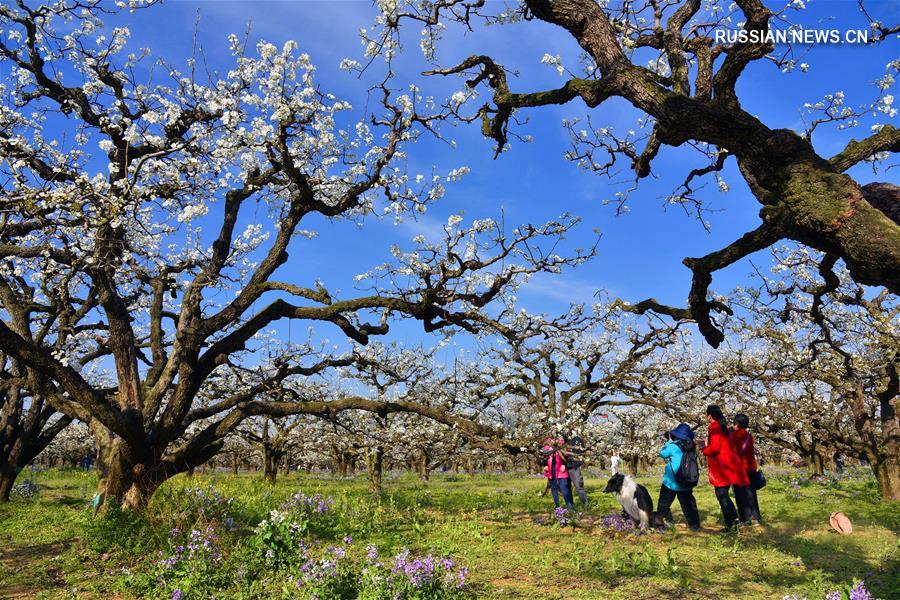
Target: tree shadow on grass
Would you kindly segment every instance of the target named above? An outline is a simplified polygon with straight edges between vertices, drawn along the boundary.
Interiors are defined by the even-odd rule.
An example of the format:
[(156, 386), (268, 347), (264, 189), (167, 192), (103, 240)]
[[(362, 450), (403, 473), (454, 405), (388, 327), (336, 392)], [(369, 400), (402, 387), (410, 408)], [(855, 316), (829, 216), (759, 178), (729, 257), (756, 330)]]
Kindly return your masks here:
[(60, 554), (71, 546), (71, 542), (67, 541), (63, 542), (58, 542), (37, 544), (29, 546), (21, 546), (0, 552), (0, 561), (15, 563), (22, 561), (26, 561), (37, 558), (43, 558), (48, 556)]
[(764, 535), (742, 537), (741, 542), (748, 548), (774, 548), (787, 555), (798, 557), (803, 568), (799, 573), (779, 572), (766, 577), (766, 581), (787, 588), (810, 583), (818, 579), (834, 584), (833, 589), (840, 589), (848, 585), (856, 578), (865, 580), (867, 588), (875, 597), (882, 598), (895, 597), (900, 587), (900, 558), (895, 547), (892, 553), (880, 559), (869, 556), (868, 546), (873, 540), (866, 536), (863, 529), (854, 535), (841, 535), (824, 527), (819, 531), (786, 527), (766, 527)]
[(56, 503), (67, 507), (80, 508), (86, 508), (90, 503), (90, 501), (83, 498), (70, 497), (62, 497), (54, 499), (54, 503)]

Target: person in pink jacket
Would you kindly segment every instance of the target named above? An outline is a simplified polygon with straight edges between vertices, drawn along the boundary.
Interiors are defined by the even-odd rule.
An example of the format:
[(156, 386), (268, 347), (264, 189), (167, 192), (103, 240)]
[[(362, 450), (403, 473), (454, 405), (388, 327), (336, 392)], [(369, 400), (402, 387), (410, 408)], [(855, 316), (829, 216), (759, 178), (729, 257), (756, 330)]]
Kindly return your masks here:
[(574, 511), (574, 504), (565, 455), (561, 448), (565, 445), (563, 440), (555, 440), (548, 438), (545, 442), (541, 452), (546, 458), (544, 473), (556, 507), (560, 506), (559, 496), (561, 492), (567, 508)]

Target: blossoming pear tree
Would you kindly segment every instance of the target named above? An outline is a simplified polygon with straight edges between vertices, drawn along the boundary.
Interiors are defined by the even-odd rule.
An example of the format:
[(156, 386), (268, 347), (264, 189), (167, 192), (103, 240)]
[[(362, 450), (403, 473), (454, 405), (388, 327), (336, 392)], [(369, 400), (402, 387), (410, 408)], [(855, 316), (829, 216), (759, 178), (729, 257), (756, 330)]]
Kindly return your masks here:
[(507, 328), (511, 333), (484, 350), (478, 362), (484, 397), (496, 399), (500, 411), (508, 410), (510, 402), (524, 402), (525, 406), (516, 412), (522, 420), (519, 434), (535, 436), (568, 433), (579, 429), (583, 423), (609, 407), (629, 405), (639, 401), (657, 377), (656, 353), (679, 339), (680, 325), (653, 316), (639, 317), (622, 310), (616, 302), (600, 302), (589, 308), (579, 304), (571, 306), (568, 312), (555, 317), (529, 314), (524, 310), (513, 312)]
[[(444, 184), (465, 171), (457, 168), (447, 176), (416, 177), (405, 169), (408, 148), (449, 115), (445, 112), (424, 114), (421, 94), (392, 92), (389, 79), (374, 85), (367, 111), (354, 120), (351, 105), (323, 91), (315, 81), (315, 67), (292, 41), (279, 48), (264, 42), (251, 49), (239, 36), (229, 37), (234, 68), (224, 73), (208, 73), (192, 58), (183, 71), (148, 50), (130, 50), (127, 28), (106, 29), (100, 17), (115, 6), (65, 0), (45, 5), (25, 1), (0, 5), (0, 61), (16, 77), (3, 87), (0, 114), (4, 224), (0, 254), (4, 277), (35, 277), (32, 258), (44, 257), (46, 271), (72, 273), (63, 294), (96, 299), (94, 336), (108, 354), (90, 362), (68, 360), (48, 341), (15, 329), (7, 305), (0, 326), (0, 352), (35, 371), (80, 419), (102, 428), (102, 501), (140, 509), (167, 478), (205, 463), (221, 449), (224, 438), (252, 415), (326, 414), (353, 409), (387, 412), (420, 410), (416, 403), (392, 403), (355, 397), (310, 401), (282, 396), (282, 380), (334, 367), (341, 355), (270, 361), (256, 370), (248, 357), (261, 350), (258, 334), (287, 320), (321, 323), (360, 345), (388, 331), (395, 317), (416, 318), (428, 332), (448, 329), (477, 331), (493, 321), (483, 309), (513, 282), (538, 271), (558, 271), (585, 258), (576, 252), (568, 258), (542, 250), (542, 240), (556, 244), (578, 221), (568, 217), (540, 226), (524, 226), (510, 232), (493, 222), (448, 222), (442, 239), (411, 248), (394, 247), (394, 261), (376, 268), (360, 281), (356, 296), (329, 290), (320, 279), (292, 280), (284, 268), (294, 250), (301, 256), (330, 250), (316, 244), (314, 227), (347, 220), (361, 224), (386, 213), (396, 218), (418, 214), (444, 193)], [(422, 413), (474, 429), (479, 425), (426, 406)], [(108, 381), (92, 376), (94, 370), (108, 372)]]
[(659, 459), (658, 453), (664, 442), (663, 433), (675, 426), (663, 412), (651, 406), (641, 405), (613, 408), (610, 420), (610, 429), (605, 443), (609, 451), (618, 453), (626, 465), (625, 472), (634, 475), (638, 475), (642, 467), (647, 468)]
[[(98, 325), (91, 315), (97, 304), (96, 296), (77, 297), (68, 295), (68, 283), (79, 275), (71, 270), (55, 270), (43, 256), (36, 256), (24, 260), (16, 269), (4, 264), (5, 277), (0, 283), (0, 301), (9, 316), (10, 327), (25, 338), (47, 344), (56, 356), (70, 363), (87, 365), (108, 352), (96, 344), (94, 338)], [(0, 351), (0, 502), (8, 501), (10, 491), (19, 472), (45, 449), (61, 431), (71, 423), (76, 407), (50, 386), (46, 386), (41, 372)], [(15, 231), (16, 223), (7, 223), (0, 227), (1, 232)], [(59, 406), (65, 406), (67, 413), (58, 412)]]
[[(776, 48), (766, 36), (775, 26), (790, 27), (804, 2), (767, 2), (762, 0), (598, 2), (594, 0), (520, 0), (509, 4), (478, 0), (379, 0), (380, 16), (372, 28), (362, 32), (368, 55), (383, 55), (389, 65), (402, 49), (401, 41), (421, 34), (421, 47), (428, 62), (439, 63), (425, 74), (465, 77), (465, 90), (454, 94), (444, 105), (460, 123), (480, 122), (483, 134), (495, 142), (495, 156), (509, 149), (513, 140), (528, 140), (526, 121), (536, 108), (580, 102), (590, 109), (586, 121), (564, 121), (573, 143), (567, 157), (585, 170), (620, 180), (620, 165), (632, 169), (635, 180), (611, 199), (620, 211), (627, 209), (628, 193), (653, 173), (654, 162), (667, 147), (694, 147), (701, 162), (687, 174), (666, 201), (702, 217), (708, 207), (699, 192), (704, 177), (714, 177), (721, 191), (729, 188), (720, 173), (733, 160), (759, 205), (761, 223), (724, 248), (682, 261), (694, 274), (686, 307), (670, 306), (649, 298), (630, 306), (636, 312), (649, 311), (695, 321), (707, 342), (717, 348), (725, 336), (715, 317), (732, 309), (708, 291), (714, 273), (781, 240), (794, 240), (825, 253), (831, 263), (841, 259), (855, 281), (900, 292), (900, 187), (889, 181), (861, 185), (847, 172), (861, 164), (877, 165), (900, 148), (900, 131), (890, 121), (896, 114), (891, 91), (900, 63), (892, 60), (875, 85), (875, 98), (859, 107), (840, 91), (805, 107), (804, 126), (796, 130), (765, 123), (742, 104), (739, 92), (743, 74), (757, 62), (771, 62), (777, 71), (805, 71), (809, 65), (796, 58), (805, 50), (790, 45)], [(521, 91), (510, 78), (520, 65), (504, 64), (478, 51), (450, 67), (439, 64), (440, 39), (454, 25), (462, 30), (506, 26), (539, 28), (543, 24), (554, 26), (572, 38), (581, 50), (578, 66), (565, 67), (560, 56), (546, 54), (541, 62), (555, 69), (564, 80), (558, 88)], [(635, 128), (622, 134), (601, 122), (603, 106), (614, 98), (626, 101), (641, 115)], [(854, 5), (846, 13), (870, 25), (870, 47), (896, 36), (900, 24), (882, 22)], [(846, 148), (830, 156), (815, 135), (830, 126), (846, 132)], [(849, 139), (854, 127), (869, 125), (872, 131), (860, 139)], [(478, 91), (486, 92), (486, 100), (478, 100)], [(867, 47), (857, 50), (863, 61)], [(729, 33), (724, 41), (716, 33)]]
[(821, 474), (836, 452), (866, 461), (873, 469), (883, 497), (896, 499), (898, 416), (898, 297), (884, 289), (871, 290), (854, 281), (847, 270), (816, 251), (803, 247), (778, 247), (772, 250), (774, 266), (770, 275), (757, 271), (755, 284), (735, 289), (727, 298), (736, 311), (726, 327), (727, 352), (717, 352), (688, 343), (674, 344), (658, 356), (659, 375), (641, 402), (656, 407), (672, 418), (703, 428), (704, 405), (717, 402), (730, 417), (741, 411), (750, 417), (752, 431), (761, 439), (805, 458), (812, 474)]
[(96, 450), (93, 437), (89, 428), (84, 422), (75, 421), (54, 437), (38, 457), (45, 466), (63, 466), (74, 467), (87, 457), (94, 458)]
[(743, 351), (730, 358), (736, 363), (734, 371), (746, 390), (747, 404), (790, 432), (820, 473), (823, 459), (830, 460), (835, 452), (866, 461), (873, 469), (883, 498), (900, 500), (900, 307), (897, 296), (884, 289), (872, 292), (853, 280), (849, 272), (827, 257), (804, 248), (776, 251), (775, 275), (763, 277), (760, 285), (738, 295), (734, 303), (747, 309), (747, 316), (738, 323)]

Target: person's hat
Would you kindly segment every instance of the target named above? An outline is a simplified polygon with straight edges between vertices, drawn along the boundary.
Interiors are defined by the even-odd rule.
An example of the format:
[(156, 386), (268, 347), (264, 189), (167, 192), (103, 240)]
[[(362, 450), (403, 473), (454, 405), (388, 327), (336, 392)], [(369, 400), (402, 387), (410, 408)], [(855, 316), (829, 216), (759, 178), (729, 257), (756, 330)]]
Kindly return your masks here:
[(682, 423), (672, 430), (667, 433), (674, 438), (682, 440), (693, 440), (695, 436), (694, 432), (691, 430), (690, 426), (684, 423)]

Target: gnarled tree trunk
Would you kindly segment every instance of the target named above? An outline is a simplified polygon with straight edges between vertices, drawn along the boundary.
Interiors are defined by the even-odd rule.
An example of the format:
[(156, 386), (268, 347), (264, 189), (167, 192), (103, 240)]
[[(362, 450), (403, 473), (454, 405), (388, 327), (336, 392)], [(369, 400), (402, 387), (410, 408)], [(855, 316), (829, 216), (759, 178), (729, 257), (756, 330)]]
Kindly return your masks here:
[(11, 465), (5, 462), (0, 463), (0, 502), (9, 502), (11, 491), (18, 474), (17, 470)]
[(871, 463), (879, 486), (879, 488), (882, 498), (896, 501), (900, 500), (900, 459), (895, 453), (893, 456), (887, 457), (877, 463)]
[(421, 481), (427, 482), (430, 478), (430, 474), (431, 468), (429, 460), (429, 454), (426, 450), (422, 450), (419, 456), (416, 464), (418, 475)]
[(370, 485), (370, 491), (374, 494), (381, 494), (383, 486), (383, 458), (384, 454), (382, 446), (376, 446), (367, 456), (367, 469)]
[(269, 445), (263, 445), (263, 452), (264, 480), (269, 483), (274, 484), (276, 481), (279, 464), (283, 457), (283, 452)]
[(638, 473), (639, 463), (639, 459), (636, 455), (635, 456), (629, 457), (627, 461), (631, 472), (630, 474), (636, 476)]
[[(97, 457), (98, 483), (93, 503), (96, 511), (101, 512), (114, 505), (124, 509), (135, 510), (143, 510), (148, 504), (152, 496), (162, 483), (179, 471), (173, 470), (152, 453), (152, 449), (148, 445), (143, 454), (136, 454), (132, 448), (98, 421), (92, 419), (90, 426), (95, 442)], [(190, 467), (186, 465), (181, 471), (186, 471)]]
[(817, 477), (825, 475), (824, 474), (825, 459), (820, 452), (814, 450), (807, 455), (806, 459), (810, 477)]

